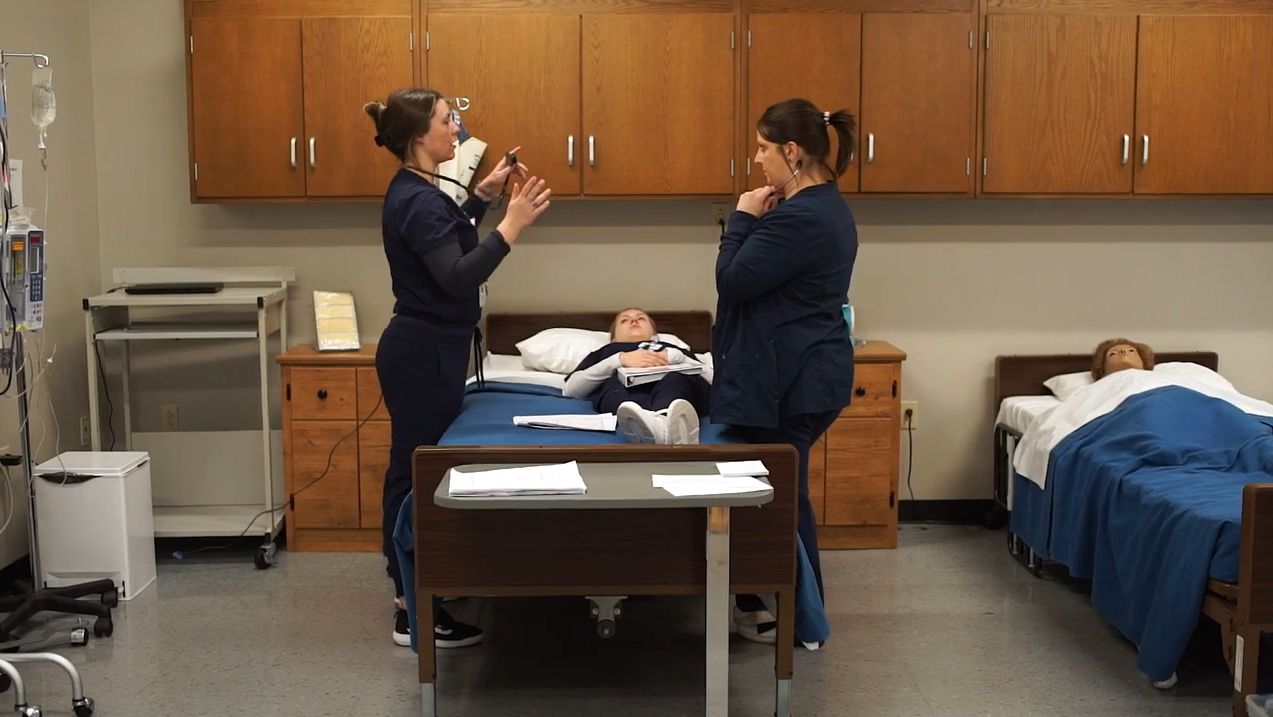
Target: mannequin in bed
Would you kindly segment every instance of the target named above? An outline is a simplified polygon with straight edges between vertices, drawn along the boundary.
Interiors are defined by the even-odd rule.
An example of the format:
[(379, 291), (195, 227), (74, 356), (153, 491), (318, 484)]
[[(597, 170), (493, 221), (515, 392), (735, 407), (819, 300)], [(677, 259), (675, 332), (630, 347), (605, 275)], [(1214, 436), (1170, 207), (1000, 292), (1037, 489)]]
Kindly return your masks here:
[(692, 349), (658, 341), (654, 320), (641, 308), (627, 308), (616, 314), (611, 326), (610, 343), (585, 357), (568, 377), (563, 392), (565, 396), (590, 399), (598, 413), (615, 413), (619, 427), (632, 443), (685, 444), (698, 442), (699, 416), (707, 413), (710, 394), (711, 368), (704, 365), (702, 375), (670, 373), (653, 382), (626, 388), (616, 373), (620, 367), (650, 367), (698, 361)]
[(1107, 375), (1121, 370), (1130, 369), (1152, 370), (1154, 366), (1154, 354), (1149, 346), (1123, 338), (1114, 338), (1103, 341), (1094, 351), (1091, 372), (1093, 380), (1099, 380)]

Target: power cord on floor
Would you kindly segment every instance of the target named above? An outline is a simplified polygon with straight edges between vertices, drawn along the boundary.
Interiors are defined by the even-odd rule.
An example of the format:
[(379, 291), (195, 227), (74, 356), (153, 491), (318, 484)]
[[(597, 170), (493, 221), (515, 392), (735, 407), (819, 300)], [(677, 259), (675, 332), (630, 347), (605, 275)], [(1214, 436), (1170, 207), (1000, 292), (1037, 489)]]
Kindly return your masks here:
[(906, 482), (910, 500), (915, 501), (911, 480), (913, 465), (913, 409), (907, 408), (904, 412), (904, 418), (906, 426), (908, 449), (907, 472)]
[[(367, 416), (359, 421), (355, 428), (336, 441), (329, 452), (324, 470), (316, 477), (299, 489), (294, 492), (279, 506), (262, 511), (253, 516), (246, 527), (235, 539), (241, 539), (249, 533), (256, 520), (265, 515), (272, 514), (290, 507), (294, 509), (295, 498), (314, 486), (330, 472), (336, 450), (344, 441), (357, 434), (362, 427), (376, 414), (383, 402), (383, 394)], [(208, 551), (223, 549), (231, 547), (230, 543), (206, 546), (186, 551), (174, 551), (173, 556), (180, 560), (187, 555)]]

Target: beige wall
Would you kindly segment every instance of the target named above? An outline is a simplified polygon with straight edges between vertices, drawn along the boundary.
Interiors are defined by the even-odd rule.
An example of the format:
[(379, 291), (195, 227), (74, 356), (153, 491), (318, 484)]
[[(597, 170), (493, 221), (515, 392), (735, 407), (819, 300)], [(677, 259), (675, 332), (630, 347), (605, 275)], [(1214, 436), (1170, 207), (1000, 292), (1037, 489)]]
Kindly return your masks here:
[[(863, 335), (892, 341), (911, 354), (904, 370), (904, 396), (920, 402), (913, 484), (917, 499), (989, 497), (990, 383), (994, 355), (1007, 352), (1086, 351), (1108, 334), (1128, 334), (1164, 349), (1206, 348), (1220, 351), (1223, 370), (1243, 391), (1273, 399), (1273, 375), (1267, 369), (1273, 346), (1269, 312), (1273, 305), (1273, 202), (1026, 202), (879, 201), (852, 203), (861, 223), (862, 248), (852, 290)], [(119, 265), (293, 265), (299, 276), (292, 313), (295, 342), (313, 337), (308, 291), (347, 288), (355, 292), (364, 338), (373, 341), (389, 316), (391, 302), (379, 239), (378, 206), (196, 206), (189, 204), (181, 3), (144, 0), (95, 0), (92, 13), (102, 277)], [(635, 303), (657, 308), (715, 308), (711, 275), (716, 241), (710, 202), (560, 202), (519, 244), (493, 282), (492, 310), (600, 309)], [(159, 403), (180, 402), (183, 426), (214, 427), (252, 418), (254, 375), (250, 359), (225, 348), (212, 360), (199, 357), (192, 374), (160, 371), (153, 358), (141, 360), (154, 371), (139, 380), (138, 419), (143, 427), (157, 423)]]
[[(45, 174), (40, 168), (35, 129), (29, 119), (32, 64), (25, 60), (12, 60), (8, 67), (11, 155), (24, 161), (25, 204), (40, 208), (35, 214), (36, 223), (46, 228), (48, 246), (48, 291), (46, 297), (46, 329), (33, 340), (42, 343), (44, 356), (54, 360), (39, 367), (45, 370), (29, 397), (32, 405), (32, 440), (39, 461), (57, 455), (49, 397), (61, 426), (60, 449), (79, 450), (79, 419), (87, 413), (84, 336), (80, 299), (100, 289), (94, 134), (88, 15), (88, 0), (0, 0), (0, 48), (12, 52), (40, 51), (51, 56), (58, 115), (48, 134), (48, 220), (43, 216)], [(0, 536), (0, 567), (20, 558), (28, 552), (25, 493), (19, 484), (13, 492), (19, 512), (13, 524)], [(21, 453), (17, 401), (0, 399), (0, 442), (7, 452)], [(6, 494), (0, 489), (0, 524), (8, 510)], [(15, 387), (5, 399), (18, 394)]]

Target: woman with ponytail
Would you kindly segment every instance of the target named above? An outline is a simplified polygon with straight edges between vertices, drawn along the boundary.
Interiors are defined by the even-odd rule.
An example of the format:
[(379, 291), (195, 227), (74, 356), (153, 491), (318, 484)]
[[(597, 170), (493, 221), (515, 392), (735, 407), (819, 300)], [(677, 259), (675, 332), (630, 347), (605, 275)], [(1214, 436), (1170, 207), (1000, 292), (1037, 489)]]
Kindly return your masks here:
[[(853, 349), (841, 309), (848, 292), (858, 244), (854, 217), (834, 182), (848, 166), (855, 139), (855, 120), (848, 111), (825, 112), (805, 99), (791, 99), (769, 106), (757, 123), (757, 150), (754, 160), (763, 171), (767, 185), (741, 195), (722, 236), (715, 271), (718, 301), (712, 348), (716, 364), (712, 398), (712, 421), (731, 424), (750, 443), (791, 443), (799, 453), (798, 533), (821, 597), (823, 593), (814, 514), (808, 494), (808, 451), (850, 401), (854, 369)], [(755, 641), (773, 642), (777, 623), (756, 596), (738, 595), (736, 616), (740, 634)], [(829, 164), (832, 131), (838, 144), (834, 165)]]
[[(372, 102), (363, 107), (375, 125), (375, 143), (391, 152), (402, 164), (387, 188), (382, 214), (382, 236), (395, 303), (392, 317), (378, 344), (375, 366), (391, 425), (390, 461), (383, 487), (383, 547), (396, 592), (394, 642), (407, 647), (411, 642), (404, 587), (393, 543), (393, 532), (399, 510), (412, 486), (411, 455), (418, 445), (435, 445), (460, 411), (466, 380), (470, 346), (476, 352), (475, 333), (481, 313), (480, 287), (494, 272), (525, 229), (548, 208), (550, 192), (542, 179), (528, 178), (526, 166), (502, 162), (472, 190), (473, 196), (460, 206), (436, 186), (437, 166), (453, 157), (458, 128), (447, 100), (434, 90), (416, 88), (394, 91), (386, 103)], [(434, 645), (444, 648), (474, 645), (482, 639), (481, 629), (456, 621), (435, 601)], [(514, 183), (504, 215), (496, 229), (480, 240), (477, 228), (488, 206), (513, 174), (526, 183)]]

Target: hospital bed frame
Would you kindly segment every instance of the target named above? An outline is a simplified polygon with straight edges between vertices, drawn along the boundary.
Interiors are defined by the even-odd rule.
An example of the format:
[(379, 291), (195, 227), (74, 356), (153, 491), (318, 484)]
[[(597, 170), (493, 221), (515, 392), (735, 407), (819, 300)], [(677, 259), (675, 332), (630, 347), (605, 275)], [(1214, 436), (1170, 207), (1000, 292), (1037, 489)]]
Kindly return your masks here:
[[(428, 605), (430, 593), (499, 596), (579, 594), (589, 596), (603, 637), (619, 603), (622, 595), (702, 594), (705, 587), (704, 547), (699, 515), (693, 511), (611, 511), (588, 518), (582, 510), (568, 522), (542, 511), (457, 511), (438, 508), (430, 498), (447, 470), (458, 465), (574, 460), (585, 462), (725, 461), (764, 457), (775, 492), (774, 502), (762, 509), (737, 509), (732, 519), (730, 583), (733, 593), (775, 594), (778, 615), (775, 651), (776, 715), (788, 717), (794, 664), (797, 460), (790, 446), (724, 444), (687, 446), (621, 444), (593, 446), (449, 446), (418, 448), (413, 458), (418, 605)], [(516, 343), (546, 328), (564, 327), (608, 331), (615, 312), (576, 313), (494, 313), (487, 316), (484, 335), (487, 350), (496, 354), (517, 355)], [(708, 311), (650, 311), (658, 331), (675, 335), (695, 351), (710, 351), (712, 318)], [(510, 534), (539, 536), (533, 551), (501, 560), (491, 546), (493, 540)], [(422, 642), (419, 658), (420, 682), (435, 696), (436, 661), (430, 642)], [(582, 541), (590, 546), (590, 557), (555, 564), (538, 556), (567, 554)], [(420, 613), (421, 632), (429, 635), (432, 613), (426, 609)], [(536, 571), (524, 570), (532, 562)]]
[[(1247, 717), (1246, 697), (1257, 689), (1261, 635), (1273, 632), (1273, 487), (1273, 482), (1247, 485), (1244, 489), (1240, 548), (1239, 579), (1237, 584), (1210, 579), (1200, 610), (1221, 626), (1223, 655), (1234, 677), (1233, 714), (1238, 717)], [(1052, 376), (1091, 369), (1091, 354), (1061, 355), (1003, 355), (995, 357), (994, 409), (996, 413), (1003, 400), (1011, 396), (1050, 395), (1043, 382)], [(1020, 436), (1006, 426), (996, 425), (994, 432), (994, 496), (997, 504), (1007, 510), (1007, 487), (1011, 474), (1006, 448), (1008, 436)], [(1193, 362), (1216, 371), (1219, 357), (1213, 352), (1156, 353), (1156, 363)], [(1043, 560), (1008, 529), (1009, 550), (1038, 576)]]

